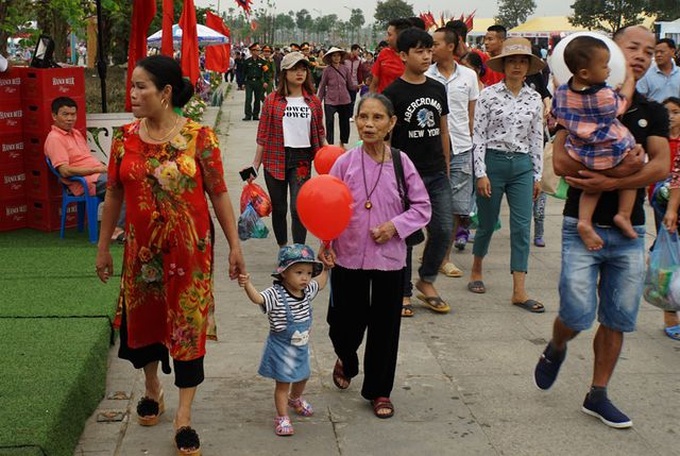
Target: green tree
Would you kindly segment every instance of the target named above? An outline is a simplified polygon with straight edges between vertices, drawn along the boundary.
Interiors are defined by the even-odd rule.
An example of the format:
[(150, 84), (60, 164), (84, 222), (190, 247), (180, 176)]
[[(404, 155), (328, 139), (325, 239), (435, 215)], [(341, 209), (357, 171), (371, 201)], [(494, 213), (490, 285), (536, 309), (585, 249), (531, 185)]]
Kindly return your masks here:
[(534, 13), (536, 6), (535, 0), (498, 0), (499, 9), (498, 14), (494, 19), (496, 23), (504, 26), (509, 30), (526, 21), (527, 17)]
[(279, 36), (279, 42), (290, 41), (295, 28), (295, 19), (288, 14), (284, 13), (280, 13), (276, 15), (274, 22), (275, 33), (275, 37), (277, 32)]
[[(351, 34), (350, 40), (354, 41), (354, 36), (355, 32), (358, 33), (365, 22), (365, 20), (362, 9), (358, 8), (354, 9), (351, 9), (351, 13), (350, 18), (348, 22), (350, 28)], [(357, 41), (361, 41), (358, 38)]]
[(649, 0), (645, 10), (648, 14), (656, 16), (658, 21), (671, 21), (680, 18), (680, 1), (676, 0)]
[(302, 39), (305, 40), (307, 32), (308, 32), (312, 29), (314, 21), (313, 20), (310, 13), (306, 9), (302, 9), (295, 13), (296, 23), (297, 27), (302, 33)]
[(574, 15), (568, 18), (569, 22), (574, 25), (584, 27), (590, 29), (598, 29), (610, 32), (613, 32), (624, 26), (640, 24), (642, 20), (640, 17), (648, 3), (648, 0), (576, 0), (572, 7), (574, 11)]
[(415, 16), (413, 9), (413, 5), (407, 3), (403, 0), (388, 0), (382, 1), (378, 0), (374, 15), (376, 22), (383, 30), (386, 29), (390, 20), (398, 18), (406, 18)]
[(0, 33), (0, 53), (6, 56), (7, 48), (7, 39), (17, 33), (17, 31), (23, 31), (25, 23), (32, 19), (31, 10), (31, 2), (28, 0), (0, 0)]

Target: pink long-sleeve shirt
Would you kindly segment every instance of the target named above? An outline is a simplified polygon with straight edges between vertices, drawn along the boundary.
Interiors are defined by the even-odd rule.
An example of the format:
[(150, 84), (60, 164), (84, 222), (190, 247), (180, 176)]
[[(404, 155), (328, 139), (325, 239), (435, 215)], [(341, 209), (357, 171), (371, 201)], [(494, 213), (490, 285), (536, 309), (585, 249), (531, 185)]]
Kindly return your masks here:
[[(385, 161), (382, 168), (359, 147), (346, 152), (338, 159), (329, 173), (346, 182), (353, 198), (353, 213), (348, 227), (332, 244), (337, 256), (336, 263), (341, 266), (350, 269), (379, 270), (385, 271), (398, 270), (405, 267), (406, 253), (405, 238), (429, 222), (431, 215), (430, 200), (426, 189), (415, 167), (406, 154), (400, 152), (410, 205), (410, 209), (405, 212), (398, 190), (394, 166), (391, 160)], [(391, 220), (395, 226), (398, 234), (383, 244), (378, 244), (372, 238), (369, 230)], [(367, 194), (364, 182), (364, 171), (369, 193), (379, 177), (378, 185), (370, 197), (372, 209), (366, 209)]]

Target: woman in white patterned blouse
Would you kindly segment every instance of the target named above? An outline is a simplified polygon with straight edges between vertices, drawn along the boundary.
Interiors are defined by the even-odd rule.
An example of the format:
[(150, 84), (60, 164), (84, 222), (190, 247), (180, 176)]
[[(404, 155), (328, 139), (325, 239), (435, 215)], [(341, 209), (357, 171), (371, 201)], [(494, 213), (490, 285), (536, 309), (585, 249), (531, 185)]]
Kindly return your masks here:
[(513, 276), (512, 303), (531, 312), (539, 313), (545, 310), (541, 303), (528, 297), (525, 286), (530, 240), (530, 224), (532, 217), (532, 199), (538, 195), (542, 169), (543, 105), (539, 94), (524, 84), (525, 75), (539, 72), (544, 66), (543, 62), (532, 54), (530, 42), (523, 38), (510, 38), (504, 42), (502, 54), (489, 60), (487, 64), (490, 68), (505, 73), (505, 80), (484, 89), (480, 94), (475, 111), (473, 141), (479, 227), (476, 233), (473, 251), (474, 259), (468, 289), (478, 294), (486, 291), (482, 274), (482, 263), (498, 220), (502, 196), (506, 193), (510, 212), (511, 252), (510, 268)]

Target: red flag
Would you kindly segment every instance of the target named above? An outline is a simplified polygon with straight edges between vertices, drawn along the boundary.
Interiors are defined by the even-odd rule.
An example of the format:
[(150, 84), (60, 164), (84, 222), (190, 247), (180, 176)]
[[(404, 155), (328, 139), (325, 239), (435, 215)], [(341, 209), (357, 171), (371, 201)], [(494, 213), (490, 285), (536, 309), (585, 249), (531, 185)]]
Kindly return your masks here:
[[(208, 70), (224, 73), (229, 69), (229, 63), (231, 44), (228, 42), (227, 44), (210, 46), (206, 48), (205, 52), (206, 56), (205, 61), (205, 68)], [(230, 32), (220, 17), (210, 11), (206, 11), (206, 26), (230, 38)]]
[(200, 77), (197, 27), (196, 12), (193, 0), (184, 0), (183, 11), (179, 21), (179, 25), (182, 30), (181, 64), (183, 75), (188, 78), (191, 83), (195, 85)]
[(162, 33), (161, 54), (166, 56), (173, 57), (173, 39), (172, 28), (174, 21), (174, 4), (173, 0), (163, 0), (162, 25)]
[(156, 13), (156, 0), (135, 0), (133, 4), (133, 8), (131, 24), (131, 31), (129, 47), (127, 78), (126, 105), (126, 111), (131, 111), (130, 94), (132, 73), (136, 65), (136, 62), (147, 55), (147, 35), (148, 29)]

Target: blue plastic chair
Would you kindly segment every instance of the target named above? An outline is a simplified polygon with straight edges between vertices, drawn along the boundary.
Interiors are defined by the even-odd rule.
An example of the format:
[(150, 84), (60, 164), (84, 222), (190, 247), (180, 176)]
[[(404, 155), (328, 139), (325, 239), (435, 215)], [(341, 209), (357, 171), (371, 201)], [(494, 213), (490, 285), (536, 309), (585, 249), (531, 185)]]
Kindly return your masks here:
[(61, 238), (65, 238), (65, 228), (67, 213), (67, 206), (73, 202), (77, 203), (77, 227), (79, 232), (82, 232), (84, 228), (85, 216), (87, 213), (87, 219), (89, 239), (91, 243), (98, 243), (98, 207), (102, 200), (95, 195), (89, 195), (88, 185), (85, 179), (81, 176), (73, 176), (65, 179), (75, 182), (79, 182), (83, 186), (84, 192), (82, 196), (76, 196), (71, 193), (68, 186), (62, 182), (62, 177), (59, 173), (53, 166), (50, 159), (46, 157), (47, 164), (51, 172), (58, 178), (62, 188), (62, 207), (60, 233)]

